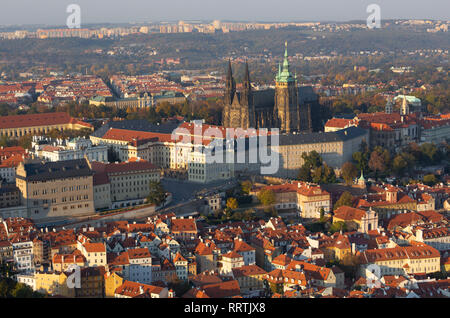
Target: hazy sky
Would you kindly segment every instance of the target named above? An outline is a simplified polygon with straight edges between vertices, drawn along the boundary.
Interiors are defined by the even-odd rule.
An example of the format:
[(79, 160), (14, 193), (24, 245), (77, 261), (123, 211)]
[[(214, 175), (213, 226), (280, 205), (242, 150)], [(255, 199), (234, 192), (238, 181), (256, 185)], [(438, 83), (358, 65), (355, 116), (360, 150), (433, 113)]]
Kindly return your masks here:
[(399, 18), (424, 18), (450, 20), (450, 0), (1, 0), (0, 9), (0, 25), (23, 24), (34, 24), (65, 25), (68, 14), (66, 10), (67, 5), (73, 3), (81, 6), (81, 23), (130, 22), (143, 22), (173, 20), (193, 20), (197, 19), (208, 20), (218, 19), (223, 20), (271, 21), (288, 20), (294, 21), (315, 20), (332, 20), (336, 21), (359, 20), (366, 20), (367, 16), (366, 9), (368, 4), (375, 3), (380, 5), (382, 19)]

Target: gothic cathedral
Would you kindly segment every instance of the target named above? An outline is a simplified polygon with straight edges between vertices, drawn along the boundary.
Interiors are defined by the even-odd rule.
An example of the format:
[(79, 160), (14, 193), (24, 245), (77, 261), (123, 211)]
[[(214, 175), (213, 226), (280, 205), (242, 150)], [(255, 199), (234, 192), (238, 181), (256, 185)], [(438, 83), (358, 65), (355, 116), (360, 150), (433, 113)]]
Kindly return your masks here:
[(290, 71), (286, 44), (283, 65), (279, 65), (279, 69), (275, 81), (275, 89), (256, 90), (252, 90), (248, 66), (246, 62), (243, 88), (239, 93), (236, 89), (236, 85), (232, 73), (231, 62), (229, 62), (224, 99), (223, 122), (223, 126), (237, 128), (279, 128), (281, 132), (286, 133), (305, 131), (312, 131), (313, 127), (311, 113), (311, 106), (318, 106), (318, 96), (313, 92), (311, 87), (298, 87), (297, 74), (293, 75)]

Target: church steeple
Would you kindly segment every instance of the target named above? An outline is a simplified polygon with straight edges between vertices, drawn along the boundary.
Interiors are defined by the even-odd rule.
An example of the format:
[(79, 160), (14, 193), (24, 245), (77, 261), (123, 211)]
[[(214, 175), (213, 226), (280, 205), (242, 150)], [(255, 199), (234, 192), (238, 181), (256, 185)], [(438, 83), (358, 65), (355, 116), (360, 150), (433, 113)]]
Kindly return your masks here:
[(246, 89), (251, 87), (251, 82), (249, 72), (248, 62), (246, 60), (245, 66), (244, 83), (243, 81), (244, 87), (244, 89)]
[(287, 46), (287, 40), (285, 43), (285, 50), (283, 63), (282, 68), (280, 73), (279, 71), (279, 76), (277, 76), (277, 81), (280, 82), (290, 82), (294, 81), (294, 79), (289, 69), (288, 53)]
[(235, 83), (232, 72), (231, 60), (229, 60), (228, 66), (228, 70), (226, 80), (226, 84), (224, 100), (225, 105), (229, 105), (232, 104), (234, 95), (235, 95), (236, 89)]
[(243, 88), (241, 96), (241, 101), (242, 105), (249, 106), (251, 106), (252, 102), (251, 82), (250, 77), (248, 63), (246, 60), (245, 67), (245, 71), (243, 84)]
[(405, 95), (403, 95), (403, 99), (401, 109), (401, 115), (409, 115), (409, 105), (407, 99)]

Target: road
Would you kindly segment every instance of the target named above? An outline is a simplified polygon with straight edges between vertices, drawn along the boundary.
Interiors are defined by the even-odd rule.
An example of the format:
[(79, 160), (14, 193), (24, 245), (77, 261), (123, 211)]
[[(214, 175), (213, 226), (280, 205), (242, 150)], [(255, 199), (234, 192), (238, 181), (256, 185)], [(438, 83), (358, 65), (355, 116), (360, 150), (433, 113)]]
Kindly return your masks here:
[[(237, 180), (225, 181), (218, 181), (207, 184), (200, 184), (184, 180), (169, 179), (165, 178), (160, 181), (166, 191), (172, 193), (172, 201), (165, 207), (156, 211), (149, 211), (148, 214), (133, 219), (137, 221), (144, 221), (149, 216), (170, 212), (174, 212), (178, 216), (186, 216), (191, 215), (195, 212), (199, 212), (199, 208), (203, 205), (202, 200), (198, 198), (198, 194), (205, 195), (227, 190), (233, 187), (237, 184)], [(56, 220), (49, 222), (42, 222), (36, 221), (35, 224), (40, 227), (69, 228), (89, 223), (94, 224), (102, 219), (98, 213), (77, 218)], [(137, 211), (141, 211), (147, 207), (143, 207), (142, 209), (138, 209)]]

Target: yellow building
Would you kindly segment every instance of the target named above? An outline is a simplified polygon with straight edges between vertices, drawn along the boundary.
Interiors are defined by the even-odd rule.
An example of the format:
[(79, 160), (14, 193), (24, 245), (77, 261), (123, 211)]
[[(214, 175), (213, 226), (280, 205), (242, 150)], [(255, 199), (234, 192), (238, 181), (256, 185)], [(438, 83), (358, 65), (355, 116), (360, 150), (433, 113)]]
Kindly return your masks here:
[(0, 137), (5, 136), (13, 138), (18, 138), (28, 134), (40, 134), (47, 133), (54, 129), (61, 131), (70, 129), (71, 130), (78, 130), (85, 129), (94, 130), (93, 126), (89, 124), (76, 119), (70, 116), (68, 113), (59, 112), (57, 113), (52, 113), (32, 114), (24, 115), (4, 116), (0, 117)]
[(392, 248), (380, 249), (372, 249), (364, 251), (360, 256), (360, 271), (362, 276), (365, 277), (368, 275), (368, 271), (373, 269), (367, 268), (371, 265), (377, 265), (380, 271), (380, 276), (389, 275), (420, 274), (426, 273), (425, 274), (437, 272), (441, 270), (440, 261), (441, 260), (439, 251), (425, 244), (413, 242), (413, 245), (404, 247), (400, 246)]
[(122, 285), (124, 281), (123, 277), (118, 273), (114, 271), (115, 272), (107, 272), (105, 275), (105, 280), (104, 278), (105, 283), (104, 287), (105, 291), (105, 297), (110, 298), (114, 298), (115, 296), (115, 291), (118, 287)]
[(267, 272), (258, 266), (256, 265), (246, 265), (248, 266), (243, 266), (232, 269), (233, 277), (238, 281), (241, 292), (246, 292), (264, 289), (264, 279)]
[(28, 217), (35, 219), (66, 216), (76, 216), (94, 213), (93, 174), (85, 159), (78, 159), (58, 162), (36, 163), (21, 163), (18, 167), (16, 173), (16, 186), (20, 189), (22, 203), (27, 207)]
[(67, 282), (68, 274), (61, 272), (36, 272), (34, 277), (35, 277), (35, 287), (38, 292), (51, 295), (57, 295), (67, 297), (75, 297), (75, 289), (69, 288)]
[(347, 262), (352, 255), (351, 250), (351, 245), (348, 239), (348, 237), (338, 233), (336, 233), (331, 237), (325, 237), (320, 239), (319, 243), (319, 247), (324, 253), (324, 258), (327, 262), (336, 260), (339, 261)]
[(55, 254), (52, 258), (52, 262), (53, 270), (57, 271), (58, 272), (63, 272), (67, 271), (70, 267), (75, 265), (80, 267), (84, 267), (86, 264), (86, 260), (79, 250), (77, 250), (73, 252), (75, 253), (69, 254), (58, 254), (60, 253)]
[[(284, 184), (267, 186), (259, 190), (272, 190), (275, 196), (275, 202), (274, 207), (277, 209), (298, 209), (300, 217), (309, 219), (314, 218), (320, 218), (320, 212), (322, 209), (326, 213), (330, 212), (331, 204), (331, 195), (326, 191), (316, 184), (300, 182), (293, 182)], [(258, 192), (252, 192), (252, 194), (256, 194)]]
[(365, 211), (360, 209), (353, 208), (348, 206), (342, 206), (334, 211), (333, 219), (333, 223), (342, 222), (346, 224), (348, 229), (354, 231), (358, 231), (366, 233), (369, 231), (374, 230), (378, 228), (378, 216), (376, 212), (371, 209), (369, 211)]

